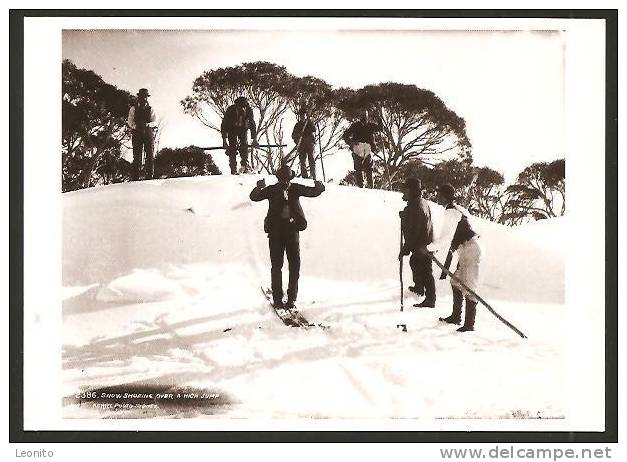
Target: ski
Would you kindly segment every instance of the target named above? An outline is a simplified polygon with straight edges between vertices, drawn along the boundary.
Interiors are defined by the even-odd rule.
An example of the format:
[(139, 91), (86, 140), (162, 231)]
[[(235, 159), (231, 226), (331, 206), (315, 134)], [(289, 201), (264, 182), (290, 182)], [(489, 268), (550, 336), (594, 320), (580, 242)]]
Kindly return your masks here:
[(307, 328), (314, 327), (319, 327), (323, 329), (327, 329), (330, 327), (320, 324), (315, 324), (310, 322), (295, 308), (278, 308), (274, 307), (272, 299), (272, 294), (271, 290), (260, 287), (262, 293), (271, 306), (274, 312), (285, 325), (291, 327)]

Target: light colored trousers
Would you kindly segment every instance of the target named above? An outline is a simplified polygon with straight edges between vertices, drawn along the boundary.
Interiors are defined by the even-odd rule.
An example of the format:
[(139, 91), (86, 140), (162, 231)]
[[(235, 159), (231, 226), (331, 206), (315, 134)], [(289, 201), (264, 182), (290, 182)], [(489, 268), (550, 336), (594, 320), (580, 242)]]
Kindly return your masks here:
[[(478, 287), (480, 272), (480, 266), (482, 254), (482, 249), (478, 241), (478, 237), (476, 236), (460, 245), (457, 250), (458, 258), (457, 268), (454, 273), (455, 277), (462, 281), (468, 288), (476, 292)], [(470, 293), (456, 281), (450, 277), (451, 286), (459, 290), (468, 298), (477, 301), (475, 297)]]

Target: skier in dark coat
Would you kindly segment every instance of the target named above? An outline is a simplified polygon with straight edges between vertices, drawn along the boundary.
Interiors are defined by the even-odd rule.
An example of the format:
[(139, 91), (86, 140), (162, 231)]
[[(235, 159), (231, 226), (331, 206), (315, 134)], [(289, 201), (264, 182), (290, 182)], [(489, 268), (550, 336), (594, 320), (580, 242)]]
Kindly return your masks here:
[(144, 175), (146, 179), (152, 179), (154, 175), (154, 164), (153, 160), (154, 144), (155, 114), (148, 102), (149, 93), (146, 88), (142, 88), (138, 91), (136, 103), (130, 108), (127, 123), (132, 132), (132, 139), (133, 159), (131, 171), (131, 180), (135, 181), (139, 180), (140, 173), (144, 152), (145, 154), (145, 168)]
[(367, 183), (369, 188), (373, 188), (373, 181), (372, 172), (373, 162), (372, 155), (377, 149), (374, 138), (374, 134), (381, 131), (381, 128), (376, 124), (369, 121), (368, 112), (364, 110), (360, 115), (358, 120), (353, 123), (343, 134), (343, 139), (351, 148), (356, 176), (357, 185), (363, 189), (364, 179), (363, 177), (365, 173)]
[(292, 134), (292, 138), (298, 147), (297, 151), (299, 156), (301, 171), (301, 176), (304, 178), (309, 178), (307, 167), (307, 160), (309, 163), (309, 171), (312, 179), (316, 180), (316, 170), (314, 153), (315, 137), (315, 128), (314, 124), (309, 118), (304, 110), (299, 111), (299, 119), (294, 127)]
[[(299, 232), (306, 229), (307, 223), (304, 213), (299, 201), (299, 197), (318, 197), (325, 189), (323, 183), (315, 180), (315, 185), (311, 187), (291, 182), (295, 173), (285, 164), (276, 173), (278, 183), (265, 187), (265, 180), (260, 180), (250, 194), (250, 199), (255, 202), (267, 199), (269, 203), (268, 213), (264, 221), (264, 231), (268, 234), (271, 265), (271, 285), (274, 308), (293, 308), (297, 298), (300, 267), (300, 257)], [(289, 270), (289, 278), (286, 304), (283, 303), (282, 268), (285, 254), (287, 255)]]
[(416, 178), (407, 178), (403, 186), (403, 200), (407, 202), (407, 206), (399, 214), (401, 218), (401, 228), (404, 239), (404, 243), (399, 255), (399, 260), (411, 253), (410, 266), (412, 270), (414, 286), (409, 289), (419, 295), (425, 295), (425, 299), (420, 303), (413, 306), (435, 308), (436, 292), (431, 259), (420, 251), (433, 241), (433, 228), (430, 209), (428, 204), (422, 197), (422, 188), (420, 180)]
[[(458, 256), (457, 267), (453, 274), (470, 289), (476, 292), (478, 286), (480, 265), (482, 253), (479, 237), (469, 221), (469, 217), (466, 211), (455, 203), (455, 188), (449, 184), (445, 184), (438, 187), (438, 202), (445, 207), (445, 215), (439, 239), (428, 245), (427, 250), (432, 251), (443, 250), (448, 245), (451, 252), (457, 252)], [(465, 297), (465, 312), (464, 325), (456, 330), (460, 332), (474, 331), (476, 308), (478, 301), (475, 296), (451, 277), (451, 283), (453, 294), (453, 310), (451, 315), (445, 318), (440, 318), (441, 321), (452, 324), (461, 324), (462, 306)]]
[(235, 100), (233, 105), (229, 106), (225, 112), (221, 125), (221, 133), (223, 141), (223, 145), (229, 158), (229, 163), (231, 174), (237, 175), (237, 153), (240, 152), (242, 172), (248, 172), (250, 169), (248, 163), (248, 130), (250, 130), (252, 139), (252, 146), (258, 145), (256, 127), (252, 110), (245, 97), (239, 97)]

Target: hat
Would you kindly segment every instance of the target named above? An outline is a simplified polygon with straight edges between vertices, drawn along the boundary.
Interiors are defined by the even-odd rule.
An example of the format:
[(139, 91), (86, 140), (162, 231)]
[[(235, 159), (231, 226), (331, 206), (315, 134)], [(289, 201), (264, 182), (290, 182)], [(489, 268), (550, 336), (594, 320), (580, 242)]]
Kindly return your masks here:
[(403, 189), (405, 189), (416, 192), (422, 190), (422, 185), (420, 179), (413, 177), (410, 177), (406, 178), (403, 185)]
[(444, 183), (446, 184), (439, 185), (437, 189), (438, 191), (448, 199), (453, 199), (455, 195), (455, 188), (449, 183)]
[(246, 97), (242, 96), (239, 97), (234, 100), (234, 102), (235, 104), (240, 103), (248, 103), (248, 101)]
[(293, 170), (287, 165), (283, 165), (276, 171), (275, 176), (280, 180), (290, 180), (294, 178), (295, 174)]
[(147, 88), (142, 88), (138, 90), (137, 96), (141, 97), (142, 96), (147, 97), (151, 96), (150, 95)]

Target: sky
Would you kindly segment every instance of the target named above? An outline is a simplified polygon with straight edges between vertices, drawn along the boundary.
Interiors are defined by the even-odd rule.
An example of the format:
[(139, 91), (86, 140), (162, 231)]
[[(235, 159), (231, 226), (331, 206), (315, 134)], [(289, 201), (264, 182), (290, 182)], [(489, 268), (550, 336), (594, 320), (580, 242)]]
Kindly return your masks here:
[[(141, 31), (137, 30), (67, 31), (63, 32), (63, 58), (72, 60), (77, 66), (93, 70), (106, 81), (134, 93), (143, 86), (151, 91), (150, 101), (159, 119), (163, 120), (160, 148), (220, 144), (219, 136), (192, 117), (183, 113), (180, 100), (191, 93), (192, 83), (203, 71), (253, 61), (267, 61), (282, 65), (297, 76), (312, 75), (323, 79), (335, 87), (346, 86), (354, 88), (389, 81), (411, 84), (433, 91), (450, 108), (466, 121), (468, 135), (472, 143), (474, 163), (479, 166), (490, 166), (512, 180), (528, 164), (564, 157), (564, 42), (560, 32), (512, 31), (305, 30)], [(336, 170), (349, 169), (351, 161), (347, 150), (344, 158), (335, 158)], [(213, 157), (224, 172), (227, 160), (218, 154)]]

